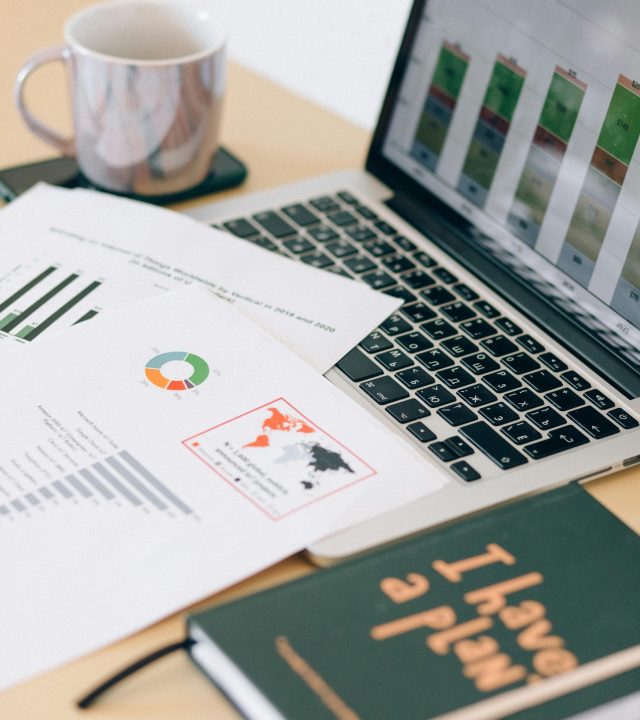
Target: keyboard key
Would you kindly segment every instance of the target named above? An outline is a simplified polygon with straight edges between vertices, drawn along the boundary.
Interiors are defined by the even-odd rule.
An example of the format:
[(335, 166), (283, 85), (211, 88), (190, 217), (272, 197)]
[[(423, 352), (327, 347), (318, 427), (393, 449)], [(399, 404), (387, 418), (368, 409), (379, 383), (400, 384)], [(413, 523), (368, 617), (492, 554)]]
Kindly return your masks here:
[(359, 206), (354, 208), (356, 212), (364, 218), (368, 220), (375, 220), (378, 216), (374, 211), (369, 208), (365, 206)]
[(597, 407), (601, 409), (608, 409), (614, 407), (613, 401), (605, 395), (596, 389), (592, 389), (584, 393), (585, 397), (592, 403)]
[(269, 238), (261, 235), (246, 238), (246, 240), (258, 246), (271, 251), (278, 251), (279, 249), (278, 245)]
[(638, 427), (639, 423), (635, 418), (631, 416), (624, 410), (620, 408), (615, 408), (607, 413), (610, 417), (624, 429), (630, 429)]
[(303, 262), (313, 267), (319, 268), (321, 269), (333, 264), (333, 260), (325, 254), (321, 252), (315, 252), (299, 257)]
[(378, 258), (391, 254), (395, 252), (394, 248), (387, 242), (383, 240), (377, 240), (375, 241), (371, 241), (364, 243), (364, 247), (373, 257)]
[(469, 306), (459, 301), (441, 307), (440, 310), (447, 318), (453, 322), (459, 322), (473, 318), (476, 314)]
[(419, 353), (414, 357), (431, 371), (437, 371), (451, 366), (454, 364), (452, 359), (445, 353), (437, 348)]
[(561, 375), (562, 379), (563, 379), (576, 390), (580, 391), (588, 389), (591, 387), (591, 384), (574, 371), (570, 370)]
[(477, 480), (481, 478), (480, 474), (467, 462), (463, 460), (451, 464), (453, 465), (449, 466), (465, 481), (469, 482)]
[(479, 384), (475, 384), (458, 391), (459, 396), (472, 407), (478, 407), (496, 401), (497, 397), (492, 393), (483, 385)]
[(362, 275), (361, 278), (374, 289), (379, 290), (394, 284), (396, 281), (386, 272), (379, 270), (378, 271)]
[(357, 253), (358, 249), (350, 243), (344, 240), (339, 240), (334, 242), (329, 243), (325, 246), (327, 251), (337, 258), (341, 258), (348, 257)]
[(481, 415), (485, 418), (493, 425), (502, 425), (506, 423), (511, 423), (518, 420), (518, 415), (509, 407), (503, 402), (497, 402), (497, 403), (483, 407), (479, 411)]
[(484, 422), (480, 421), (465, 426), (460, 430), (461, 434), (469, 440), (502, 469), (509, 469), (526, 463), (527, 459), (496, 431)]
[(254, 214), (253, 219), (272, 235), (277, 238), (282, 238), (296, 233), (295, 228), (286, 222), (272, 210)]
[(433, 347), (433, 344), (422, 333), (415, 331), (396, 338), (397, 343), (405, 350), (411, 353), (424, 351)]
[(302, 204), (294, 204), (282, 208), (282, 212), (288, 216), (290, 220), (303, 227), (319, 222), (321, 220)]
[(337, 367), (353, 381), (360, 381), (369, 379), (383, 374), (381, 368), (374, 362), (357, 348), (353, 348), (337, 363)]
[(321, 212), (330, 212), (339, 209), (339, 205), (332, 197), (328, 196), (317, 197), (309, 201), (312, 206)]
[(287, 240), (282, 243), (284, 247), (294, 254), (297, 255), (310, 251), (314, 249), (314, 245), (305, 238), (296, 237), (289, 240)]
[(464, 299), (468, 301), (472, 301), (478, 299), (478, 294), (468, 286), (464, 282), (453, 286), (453, 290)]
[(521, 382), (507, 371), (503, 370), (483, 376), (482, 380), (493, 390), (500, 393), (511, 391), (521, 386)]
[(436, 286), (422, 291), (421, 294), (423, 298), (432, 305), (437, 306), (454, 301), (455, 300), (455, 296), (442, 286)]
[(373, 239), (377, 236), (375, 234), (370, 228), (361, 225), (357, 225), (346, 229), (346, 234), (353, 240), (357, 242), (362, 242)]
[(584, 400), (573, 391), (567, 388), (560, 388), (560, 389), (546, 394), (545, 399), (558, 410), (565, 411), (571, 410), (584, 404)]
[(466, 406), (461, 403), (456, 403), (440, 408), (436, 413), (451, 425), (456, 427), (473, 421), (477, 419), (477, 415)]
[(458, 278), (450, 272), (450, 271), (443, 267), (438, 267), (432, 271), (433, 275), (437, 277), (441, 281), (446, 284), (450, 284), (458, 282)]
[(392, 343), (378, 331), (373, 331), (360, 343), (360, 347), (364, 349), (368, 353), (372, 353), (388, 349), (392, 347)]
[(456, 398), (442, 385), (437, 384), (417, 391), (418, 396), (431, 407), (439, 407), (454, 402)]
[[(434, 267), (437, 263), (426, 253), (422, 251), (414, 253), (413, 258), (425, 268), (429, 268)], [(398, 238), (395, 239), (397, 242)]]
[(393, 242), (401, 249), (407, 252), (411, 252), (417, 248), (417, 246), (415, 243), (404, 236), (399, 235), (393, 238)]
[(441, 318), (437, 318), (437, 319), (426, 322), (421, 325), (421, 329), (430, 337), (435, 340), (441, 340), (456, 335), (457, 331), (456, 328), (451, 325)]
[(327, 219), (339, 227), (342, 227), (358, 223), (358, 219), (354, 215), (349, 212), (345, 210), (338, 210), (338, 211), (327, 214)]
[(430, 411), (415, 399), (409, 399), (386, 407), (386, 411), (396, 419), (399, 423), (404, 423), (421, 419), (430, 415)]
[(574, 410), (568, 413), (568, 417), (576, 423), (595, 439), (606, 437), (620, 432), (619, 428), (612, 422), (594, 408), (587, 406)]
[(541, 354), (538, 359), (543, 363), (550, 369), (555, 372), (559, 373), (567, 370), (568, 366), (554, 354), (550, 352), (546, 352)]
[(552, 374), (545, 370), (538, 370), (538, 371), (523, 375), (523, 379), (535, 390), (541, 393), (547, 392), (555, 389), (561, 386), (561, 382)]
[(475, 352), (479, 348), (466, 337), (462, 336), (458, 336), (456, 337), (447, 339), (442, 342), (442, 346), (446, 348), (449, 353), (454, 357), (460, 357)]
[(452, 436), (444, 441), (456, 454), (459, 457), (464, 457), (474, 453), (474, 449), (458, 436)]
[(425, 425), (421, 422), (416, 422), (407, 426), (407, 430), (416, 438), (422, 443), (429, 442), (436, 439), (436, 435)]
[(553, 430), (549, 433), (549, 438), (524, 447), (524, 451), (534, 459), (541, 459), (586, 443), (589, 439), (576, 428), (568, 425), (561, 428)]
[(521, 388), (517, 390), (506, 394), (504, 397), (516, 410), (523, 412), (534, 409), (543, 405), (543, 400), (537, 395), (527, 388)]
[(405, 257), (403, 256), (395, 255), (391, 257), (386, 257), (381, 261), (388, 271), (397, 274), (416, 268), (415, 264)]
[(370, 271), (376, 268), (375, 264), (370, 258), (359, 256), (357, 257), (352, 257), (345, 260), (344, 265), (354, 273), (359, 274)]
[(337, 193), (338, 197), (344, 202), (351, 205), (358, 205), (360, 201), (354, 196), (350, 193), (346, 191), (341, 191)]
[(353, 279), (353, 276), (345, 270), (337, 265), (327, 266), (326, 271), (349, 279)]
[(518, 350), (517, 346), (510, 340), (503, 336), (499, 335), (495, 337), (486, 339), (481, 342), (482, 346), (495, 357), (501, 357), (505, 355), (513, 353)]
[(388, 370), (401, 370), (412, 365), (413, 363), (412, 359), (396, 348), (376, 355), (376, 360)]
[(433, 285), (435, 281), (425, 272), (419, 269), (416, 269), (401, 276), (402, 281), (411, 288), (418, 290), (429, 285)]
[(416, 301), (417, 297), (412, 293), (402, 286), (398, 286), (393, 288), (386, 288), (383, 292), (388, 295), (401, 299), (405, 303), (410, 303)]
[(421, 302), (417, 302), (412, 304), (406, 305), (401, 308), (401, 312), (415, 322), (420, 323), (436, 317), (436, 313), (428, 306)]
[(475, 382), (475, 378), (459, 366), (454, 366), (437, 372), (437, 377), (450, 388), (461, 388), (474, 383)]
[(525, 334), (517, 338), (517, 342), (523, 347), (531, 353), (535, 354), (543, 352), (546, 349), (539, 342), (529, 335)]
[(406, 398), (410, 394), (400, 385), (390, 377), (384, 376), (379, 378), (362, 383), (359, 387), (377, 403), (381, 405)]
[(541, 438), (542, 434), (526, 421), (520, 421), (502, 428), (501, 431), (511, 439), (514, 443), (519, 445), (532, 442)]
[(488, 302), (484, 300), (479, 300), (473, 304), (473, 307), (481, 314), (485, 317), (490, 319), (498, 317), (500, 313), (498, 311), (495, 307)]
[(470, 355), (462, 359), (462, 364), (464, 365), (475, 374), (479, 375), (496, 370), (500, 367), (490, 356), (485, 353), (475, 353), (477, 354)]
[(246, 238), (253, 235), (257, 235), (260, 231), (256, 227), (247, 220), (243, 218), (237, 219), (223, 223), (223, 227), (235, 235), (241, 238)]
[(514, 355), (509, 355), (502, 358), (502, 362), (507, 366), (509, 370), (516, 374), (521, 374), (535, 370), (541, 366), (531, 355), (523, 352), (519, 352)]
[(438, 458), (444, 462), (450, 462), (458, 457), (452, 449), (443, 442), (436, 442), (429, 445), (429, 450), (435, 454)]
[(509, 319), (504, 317), (495, 320), (495, 325), (506, 334), (510, 336), (514, 336), (520, 334), (522, 330), (519, 326)]
[(566, 422), (562, 416), (554, 410), (546, 406), (527, 413), (526, 417), (534, 423), (538, 427), (545, 430), (549, 430), (562, 425)]
[(377, 220), (374, 224), (377, 229), (385, 235), (393, 235), (397, 233), (397, 230), (393, 226), (386, 222), (381, 220)]
[(396, 375), (394, 376), (406, 386), (412, 389), (417, 389), (434, 383), (435, 379), (421, 367), (415, 366), (394, 374)]
[(398, 314), (396, 313), (388, 317), (380, 326), (380, 327), (387, 335), (392, 336), (412, 330), (412, 326)]
[(460, 326), (464, 332), (465, 332), (473, 339), (480, 339), (485, 338), (496, 333), (496, 330), (485, 320), (481, 318), (477, 318), (462, 323)]
[(309, 235), (311, 236), (318, 242), (324, 243), (338, 238), (339, 237), (338, 233), (330, 227), (325, 225), (320, 225), (320, 226), (312, 228), (308, 230)]

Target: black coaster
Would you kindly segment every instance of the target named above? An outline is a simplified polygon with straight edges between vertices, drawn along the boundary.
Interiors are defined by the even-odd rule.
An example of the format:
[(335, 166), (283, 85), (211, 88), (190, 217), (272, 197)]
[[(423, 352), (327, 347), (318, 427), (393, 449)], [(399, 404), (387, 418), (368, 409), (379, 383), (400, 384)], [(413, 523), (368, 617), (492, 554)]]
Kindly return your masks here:
[(73, 158), (64, 157), (13, 167), (0, 171), (0, 197), (9, 202), (27, 190), (38, 182), (43, 181), (50, 184), (70, 188), (82, 187), (94, 189), (158, 205), (165, 205), (210, 194), (240, 185), (247, 176), (247, 168), (241, 161), (222, 146), (213, 158), (209, 175), (202, 183), (183, 192), (158, 196), (144, 196), (116, 193), (94, 186), (81, 174)]

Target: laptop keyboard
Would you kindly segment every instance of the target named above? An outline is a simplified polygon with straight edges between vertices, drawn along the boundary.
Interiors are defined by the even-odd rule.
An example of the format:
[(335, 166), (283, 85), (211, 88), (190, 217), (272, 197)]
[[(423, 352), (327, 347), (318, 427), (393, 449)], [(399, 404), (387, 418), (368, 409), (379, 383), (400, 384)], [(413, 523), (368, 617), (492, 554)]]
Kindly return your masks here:
[[(608, 397), (491, 304), (349, 192), (343, 191), (222, 223), (220, 227), (256, 245), (331, 272), (365, 282), (373, 288), (403, 300), (403, 306), (340, 360), (336, 367), (360, 392), (403, 428), (407, 436), (448, 467), (461, 479), (471, 483), (481, 478), (473, 459), (481, 452), (502, 472), (638, 426), (638, 420)], [(433, 424), (434, 416), (445, 421)]]

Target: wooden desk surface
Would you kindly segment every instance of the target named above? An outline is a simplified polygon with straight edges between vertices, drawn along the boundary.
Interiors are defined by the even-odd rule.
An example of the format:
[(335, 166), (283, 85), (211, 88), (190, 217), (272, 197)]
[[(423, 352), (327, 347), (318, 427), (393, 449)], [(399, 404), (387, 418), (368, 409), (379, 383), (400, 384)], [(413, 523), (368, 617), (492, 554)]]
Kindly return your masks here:
[[(12, 689), (0, 695), (0, 717), (15, 720), (68, 720), (78, 717), (115, 720), (173, 720), (177, 718), (226, 720), (239, 717), (222, 696), (192, 667), (183, 652), (167, 658), (112, 690), (91, 711), (79, 712), (73, 702), (84, 691), (121, 666), (163, 644), (183, 637), (182, 618), (177, 614), (129, 638)], [(249, 165), (250, 175), (243, 187), (217, 196), (223, 198), (335, 170), (363, 166), (369, 134), (249, 71), (231, 64), (223, 130), (223, 142)], [(11, 1), (3, 10), (3, 61), (0, 71), (0, 106), (3, 110), (3, 131), (0, 140), (0, 167), (51, 157), (55, 154), (27, 131), (11, 104), (12, 82), (23, 60), (34, 50), (60, 42), (63, 21), (70, 13), (89, 4), (86, 0), (59, 0), (54, 3), (38, 3), (34, 0)], [(589, 484), (592, 493), (636, 530), (640, 531), (640, 467)], [(27, 97), (36, 111), (61, 130), (70, 126), (63, 69), (51, 66), (32, 78)], [(303, 558), (294, 557), (202, 603), (220, 602), (283, 582), (313, 570)], [(47, 612), (46, 594), (42, 600), (42, 612)]]

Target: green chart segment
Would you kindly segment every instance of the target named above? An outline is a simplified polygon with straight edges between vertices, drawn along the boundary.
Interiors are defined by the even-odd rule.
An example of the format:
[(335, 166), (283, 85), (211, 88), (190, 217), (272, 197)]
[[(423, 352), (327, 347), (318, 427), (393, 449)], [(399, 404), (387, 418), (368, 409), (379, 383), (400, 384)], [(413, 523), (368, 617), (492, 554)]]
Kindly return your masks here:
[(516, 191), (513, 204), (508, 217), (508, 223), (514, 233), (532, 247), (535, 245), (561, 166), (572, 133), (586, 92), (586, 85), (564, 69), (556, 66), (527, 158)]
[(611, 301), (611, 307), (640, 329), (640, 223), (635, 233)]
[(433, 172), (436, 168), (446, 139), (470, 60), (469, 56), (453, 44), (445, 41), (442, 45), (423, 109), (420, 116), (411, 149), (411, 155), (424, 166)]
[(558, 260), (558, 267), (583, 286), (588, 286), (633, 155), (640, 133), (640, 85), (620, 74), (614, 90), (568, 230)]
[[(169, 351), (155, 356), (148, 361), (145, 367), (145, 377), (155, 386), (165, 390), (176, 391), (189, 390), (203, 383), (209, 375), (209, 367), (205, 360), (196, 354), (180, 351)], [(171, 378), (165, 375), (166, 365), (172, 363), (185, 363), (188, 368), (187, 373), (184, 378)]]
[(526, 72), (516, 64), (502, 55), (497, 56), (467, 153), (458, 185), (458, 191), (475, 205), (481, 208), (485, 206), (488, 195), (526, 77)]

